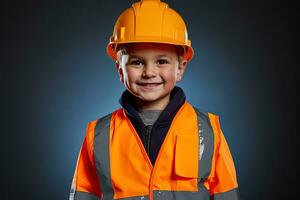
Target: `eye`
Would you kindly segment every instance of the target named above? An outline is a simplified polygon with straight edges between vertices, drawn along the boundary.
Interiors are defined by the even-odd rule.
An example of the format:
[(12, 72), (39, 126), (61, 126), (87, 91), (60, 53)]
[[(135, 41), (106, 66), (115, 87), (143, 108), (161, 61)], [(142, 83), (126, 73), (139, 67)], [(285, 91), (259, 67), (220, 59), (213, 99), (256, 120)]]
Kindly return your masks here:
[(158, 64), (163, 65), (164, 64), (168, 64), (169, 63), (168, 60), (164, 59), (160, 59), (156, 62), (158, 62)]
[(131, 65), (142, 65), (142, 62), (139, 60), (133, 60), (128, 63)]

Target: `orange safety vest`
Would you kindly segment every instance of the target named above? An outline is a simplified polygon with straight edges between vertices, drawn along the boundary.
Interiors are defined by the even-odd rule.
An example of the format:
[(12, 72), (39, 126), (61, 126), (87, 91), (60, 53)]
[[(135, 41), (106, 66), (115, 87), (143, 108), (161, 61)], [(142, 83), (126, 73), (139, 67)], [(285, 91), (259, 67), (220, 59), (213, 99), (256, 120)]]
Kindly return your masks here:
[(178, 111), (173, 120), (161, 147), (154, 166), (153, 166), (135, 129), (123, 109), (119, 109), (112, 113), (102, 118), (93, 121), (88, 124), (85, 138), (80, 151), (72, 184), (70, 195), (70, 200), (92, 200), (101, 199), (105, 200), (118, 199), (127, 199), (131, 200), (140, 199), (161, 200), (159, 199), (202, 200), (216, 199), (229, 200), (234, 200), (238, 199), (238, 187), (234, 163), (228, 146), (221, 129), (218, 116), (211, 113), (205, 113), (200, 111), (187, 102), (185, 102)]

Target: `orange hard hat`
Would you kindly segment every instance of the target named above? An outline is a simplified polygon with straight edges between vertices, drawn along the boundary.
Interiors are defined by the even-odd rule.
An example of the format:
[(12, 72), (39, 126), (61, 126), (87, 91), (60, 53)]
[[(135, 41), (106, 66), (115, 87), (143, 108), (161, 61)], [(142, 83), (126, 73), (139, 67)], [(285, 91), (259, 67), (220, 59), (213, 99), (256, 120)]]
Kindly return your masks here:
[(108, 54), (113, 60), (117, 60), (117, 55), (116, 48), (118, 44), (133, 43), (145, 42), (169, 44), (182, 46), (184, 50), (183, 58), (190, 62), (194, 54), (194, 50), (191, 46), (191, 40), (189, 40), (186, 26), (184, 21), (180, 15), (174, 10), (169, 7), (167, 3), (162, 2), (159, 0), (141, 0), (141, 1), (133, 3), (131, 7), (125, 10), (118, 18), (115, 24), (112, 36), (110, 36), (109, 42), (106, 48)]

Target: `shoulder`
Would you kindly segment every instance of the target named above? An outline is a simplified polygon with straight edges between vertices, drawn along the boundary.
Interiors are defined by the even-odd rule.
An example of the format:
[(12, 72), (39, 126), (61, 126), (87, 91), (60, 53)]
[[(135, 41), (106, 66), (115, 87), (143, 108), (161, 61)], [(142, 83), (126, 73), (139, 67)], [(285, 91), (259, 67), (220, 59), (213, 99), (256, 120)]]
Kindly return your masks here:
[(219, 116), (218, 114), (207, 111), (203, 109), (199, 109), (199, 108), (193, 105), (188, 102), (186, 102), (190, 105), (188, 106), (191, 106), (196, 113), (199, 118), (200, 116), (200, 118), (208, 120), (218, 118)]
[(123, 108), (119, 108), (111, 112), (94, 119), (87, 122), (87, 134), (92, 133), (92, 135), (96, 135), (97, 134), (97, 130), (100, 129), (109, 128), (109, 126), (113, 117), (118, 116), (123, 116), (124, 111)]
[(103, 115), (88, 121), (88, 123), (87, 121), (88, 126), (93, 124), (96, 125), (102, 122), (109, 120), (113, 115), (117, 114), (121, 114), (123, 111), (123, 109), (121, 108), (119, 108), (109, 113), (107, 113)]
[(211, 132), (214, 136), (216, 144), (217, 143), (218, 143), (220, 139), (222, 133), (221, 128), (219, 117), (219, 115), (215, 113), (210, 112), (202, 110), (200, 110), (196, 107), (194, 107), (194, 108), (196, 112), (198, 117), (198, 121), (204, 123), (202, 124), (206, 124), (211, 131)]
[(197, 114), (198, 124), (203, 127), (201, 128), (204, 130), (204, 134), (206, 134), (206, 137), (211, 136), (213, 136), (213, 140), (212, 138), (215, 147), (219, 145), (221, 139), (222, 133), (218, 114), (203, 110), (200, 109), (194, 106), (193, 107), (194, 109)]
[(206, 124), (212, 129), (216, 132), (216, 130), (220, 129), (219, 115), (215, 113), (209, 111), (203, 110), (205, 109), (200, 109), (197, 107), (189, 103), (188, 103), (190, 107), (194, 110), (197, 116), (198, 120), (199, 123)]

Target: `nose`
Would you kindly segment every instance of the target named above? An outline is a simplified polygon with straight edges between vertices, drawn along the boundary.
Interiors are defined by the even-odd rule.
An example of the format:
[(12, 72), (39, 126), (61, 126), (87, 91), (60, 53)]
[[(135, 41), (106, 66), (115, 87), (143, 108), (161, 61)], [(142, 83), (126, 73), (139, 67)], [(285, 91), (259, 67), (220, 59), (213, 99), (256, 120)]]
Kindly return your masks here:
[(142, 77), (146, 78), (150, 78), (155, 77), (157, 73), (156, 70), (155, 66), (150, 64), (146, 64), (143, 69)]

